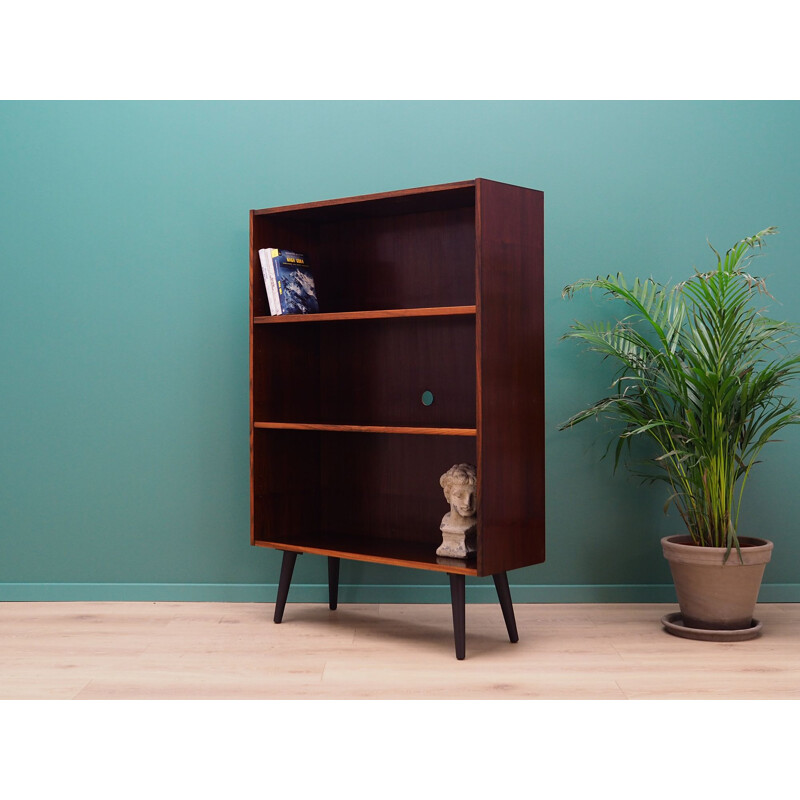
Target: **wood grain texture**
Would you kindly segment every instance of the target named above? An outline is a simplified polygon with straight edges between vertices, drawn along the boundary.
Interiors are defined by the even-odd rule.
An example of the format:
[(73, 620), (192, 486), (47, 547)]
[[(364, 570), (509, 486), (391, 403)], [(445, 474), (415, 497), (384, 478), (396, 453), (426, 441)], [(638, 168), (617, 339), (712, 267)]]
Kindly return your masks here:
[(384, 319), (410, 317), (469, 315), (474, 315), (476, 311), (476, 305), (463, 305), (420, 308), (385, 309), (365, 311), (338, 312), (268, 316), (259, 316), (254, 319), (254, 324), (272, 324), (334, 322), (365, 319)]
[(476, 437), (322, 432), (321, 439), (320, 527), (329, 535), (347, 536), (354, 535), (383, 539), (404, 548), (406, 542), (420, 543), (429, 554), (425, 562), (431, 558), (442, 541), (440, 522), (449, 508), (439, 483), (440, 475), (453, 464), (474, 461)]
[(435, 555), (435, 548), (424, 542), (376, 537), (346, 535), (338, 533), (328, 534), (323, 531), (316, 531), (274, 541), (256, 541), (255, 545), (290, 551), (374, 563), (445, 573), (475, 576), (477, 572), (474, 559), (460, 559), (442, 558)]
[(256, 512), (254, 482), (254, 426), (255, 416), (253, 383), (254, 367), (254, 329), (253, 320), (258, 312), (256, 305), (254, 289), (256, 276), (255, 270), (257, 254), (254, 248), (255, 244), (254, 227), (254, 215), (252, 210), (249, 217), (249, 319), (248, 327), (249, 345), (248, 375), (249, 379), (249, 441), (250, 481), (250, 539), (251, 545), (255, 540), (255, 526)]
[(255, 500), (251, 544), (255, 544), (257, 540), (271, 540), (289, 537), (319, 525), (320, 515), (320, 433), (302, 431), (302, 446), (298, 448), (297, 432), (254, 428), (254, 455), (252, 481)]
[(252, 402), (254, 421), (329, 421), (321, 419), (320, 330), (312, 326), (254, 326), (252, 350), (254, 354)]
[[(253, 390), (254, 422), (301, 423), (352, 426), (436, 428), (476, 428), (476, 392), (474, 358), (475, 315), (439, 315), (341, 321), (326, 325), (254, 325), (253, 340), (254, 361)], [(433, 402), (427, 406), (421, 401), (424, 391), (432, 392)]]
[(439, 428), (388, 426), (342, 425), (304, 423), (254, 422), (254, 428), (273, 429), (322, 431), (403, 434), (444, 436), (476, 436), (476, 428)]
[[(325, 422), (349, 424), (452, 428), (476, 428), (476, 393), (474, 359), (475, 316), (426, 317), (359, 321), (318, 327), (320, 338), (320, 394), (321, 418), (294, 421)], [(427, 406), (421, 401), (424, 391), (432, 392), (434, 402)], [(413, 468), (413, 465), (398, 465), (398, 469)]]
[(0, 699), (485, 699), (800, 699), (800, 604), (758, 604), (756, 615), (765, 625), (760, 638), (740, 643), (693, 642), (668, 635), (659, 625), (660, 616), (676, 609), (671, 604), (516, 604), (520, 641), (510, 645), (498, 604), (466, 604), (466, 661), (454, 661), (451, 605), (376, 605), (340, 603), (334, 612), (325, 604), (287, 603), (282, 625), (273, 625), (273, 603), (0, 603)]
[[(439, 523), (448, 507), (438, 482), (440, 474), (451, 464), (475, 458), (475, 436), (441, 436), (256, 428), (256, 455), (254, 477), (257, 501), (254, 543), (286, 549), (290, 547), (326, 555), (446, 571), (437, 561), (434, 550), (442, 543)], [(400, 469), (405, 464), (415, 468)]]
[(317, 220), (344, 219), (356, 217), (397, 215), (410, 212), (446, 209), (467, 206), (473, 202), (474, 194), (474, 180), (436, 185), (327, 200), (255, 210), (251, 213), (257, 216), (279, 215), (283, 218), (309, 220)]
[(390, 216), (358, 217), (339, 221), (329, 220), (318, 228), (317, 250), (309, 255), (313, 262), (321, 311), (344, 312), (407, 308), (411, 309), (444, 306), (466, 306), (475, 304), (475, 272), (474, 203), (468, 206), (439, 210), (408, 210), (404, 213)]
[(544, 412), (543, 193), (481, 179), (477, 180), (476, 212), (478, 292), (477, 331), (479, 352), (478, 371), (478, 397), (479, 575), (490, 575), (545, 561)]

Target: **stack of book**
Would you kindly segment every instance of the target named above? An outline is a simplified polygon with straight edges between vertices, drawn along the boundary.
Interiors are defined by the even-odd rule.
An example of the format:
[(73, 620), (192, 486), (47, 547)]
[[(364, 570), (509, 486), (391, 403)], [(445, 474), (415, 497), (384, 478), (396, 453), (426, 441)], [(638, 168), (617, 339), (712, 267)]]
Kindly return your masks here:
[(313, 275), (303, 254), (275, 248), (266, 248), (258, 250), (269, 303), (271, 315), (315, 313), (319, 311)]

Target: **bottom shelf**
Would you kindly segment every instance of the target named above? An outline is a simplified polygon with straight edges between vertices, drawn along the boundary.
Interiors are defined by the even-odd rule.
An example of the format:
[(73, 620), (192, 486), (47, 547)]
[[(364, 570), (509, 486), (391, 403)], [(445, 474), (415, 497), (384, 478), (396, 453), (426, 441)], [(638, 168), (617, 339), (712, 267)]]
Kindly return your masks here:
[(477, 576), (477, 566), (475, 557), (464, 560), (438, 557), (435, 553), (436, 548), (427, 543), (374, 538), (376, 537), (309, 534), (301, 536), (295, 536), (289, 541), (282, 542), (255, 540), (254, 545), (276, 549), (317, 554), (360, 561), (372, 562), (432, 571)]

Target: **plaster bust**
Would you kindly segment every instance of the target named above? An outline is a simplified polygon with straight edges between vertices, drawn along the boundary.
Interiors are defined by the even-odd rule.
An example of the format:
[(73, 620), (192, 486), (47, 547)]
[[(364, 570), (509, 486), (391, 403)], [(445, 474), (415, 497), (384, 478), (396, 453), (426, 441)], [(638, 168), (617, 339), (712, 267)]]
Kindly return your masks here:
[(440, 477), (440, 485), (443, 489), (445, 498), (450, 505), (450, 511), (443, 516), (440, 526), (442, 532), (443, 540), (436, 552), (437, 555), (454, 558), (466, 558), (476, 551), (477, 525), (477, 471), (474, 465), (463, 463), (454, 465)]

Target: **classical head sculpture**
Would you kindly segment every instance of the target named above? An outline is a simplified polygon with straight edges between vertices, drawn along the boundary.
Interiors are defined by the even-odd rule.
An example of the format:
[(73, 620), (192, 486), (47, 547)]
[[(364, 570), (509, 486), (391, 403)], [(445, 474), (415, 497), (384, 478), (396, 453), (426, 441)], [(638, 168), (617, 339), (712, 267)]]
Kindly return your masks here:
[(477, 468), (471, 464), (462, 463), (454, 465), (440, 477), (440, 485), (443, 489), (445, 498), (450, 505), (450, 510), (442, 519), (440, 526), (443, 536), (443, 541), (436, 553), (441, 556), (456, 558), (466, 558), (476, 550), (477, 515)]
[(445, 498), (451, 507), (452, 523), (458, 524), (457, 520), (474, 518), (476, 514), (477, 471), (475, 466), (470, 464), (457, 464), (452, 467), (440, 477), (440, 485), (443, 489)]

